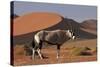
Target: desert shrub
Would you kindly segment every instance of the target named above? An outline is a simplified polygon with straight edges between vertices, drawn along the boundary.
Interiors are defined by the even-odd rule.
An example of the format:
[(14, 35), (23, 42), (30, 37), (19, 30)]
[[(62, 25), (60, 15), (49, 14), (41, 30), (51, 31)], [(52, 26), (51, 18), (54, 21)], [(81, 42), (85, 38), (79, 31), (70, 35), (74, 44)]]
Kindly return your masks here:
[(14, 47), (14, 54), (19, 55), (24, 55), (24, 50), (22, 45), (20, 46), (21, 45), (17, 45), (15, 46)]
[(73, 56), (74, 56), (77, 55), (75, 56), (82, 55), (93, 55), (91, 53), (91, 49), (87, 47), (76, 47), (72, 49), (71, 54)]

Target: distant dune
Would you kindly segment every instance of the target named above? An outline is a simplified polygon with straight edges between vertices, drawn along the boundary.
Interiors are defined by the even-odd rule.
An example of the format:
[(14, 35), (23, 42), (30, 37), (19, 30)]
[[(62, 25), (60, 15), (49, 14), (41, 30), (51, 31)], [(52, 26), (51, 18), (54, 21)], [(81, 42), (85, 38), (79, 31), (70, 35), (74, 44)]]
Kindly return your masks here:
[(97, 28), (97, 20), (91, 19), (90, 20), (86, 20), (81, 23), (81, 27), (88, 29), (96, 30)]
[(81, 23), (81, 29), (85, 31), (89, 32), (96, 35), (97, 33), (97, 20), (91, 19), (90, 20), (86, 20)]

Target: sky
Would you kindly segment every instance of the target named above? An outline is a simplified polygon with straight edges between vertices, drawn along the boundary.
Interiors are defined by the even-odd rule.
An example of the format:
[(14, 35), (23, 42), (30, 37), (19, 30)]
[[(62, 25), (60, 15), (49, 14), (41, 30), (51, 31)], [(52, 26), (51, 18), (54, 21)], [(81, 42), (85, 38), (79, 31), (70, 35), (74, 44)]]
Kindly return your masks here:
[(66, 18), (70, 18), (73, 19), (78, 22), (81, 22), (88, 19), (97, 19), (97, 7), (95, 6), (82, 5), (78, 5), (64, 4), (58, 4), (44, 3), (30, 2), (16, 1), (14, 1), (14, 14), (16, 14), (20, 16), (28, 13), (35, 12), (50, 12), (57, 13), (61, 15)]

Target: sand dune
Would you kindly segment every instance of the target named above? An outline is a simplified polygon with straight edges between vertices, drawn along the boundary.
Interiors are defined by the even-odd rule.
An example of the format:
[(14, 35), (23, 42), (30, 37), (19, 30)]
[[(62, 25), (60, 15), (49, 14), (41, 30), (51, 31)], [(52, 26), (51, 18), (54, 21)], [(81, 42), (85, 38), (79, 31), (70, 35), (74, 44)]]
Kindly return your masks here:
[(81, 23), (81, 27), (88, 29), (96, 30), (97, 28), (97, 20), (91, 19), (90, 20), (86, 20)]
[(86, 20), (81, 23), (81, 30), (91, 33), (95, 35), (97, 35), (97, 20), (91, 19), (90, 20)]
[(34, 13), (26, 14), (18, 18), (14, 19), (13, 28), (14, 26), (13, 32), (13, 36), (17, 36), (20, 35), (25, 34), (36, 31), (47, 28), (59, 23), (62, 19), (63, 18), (59, 15), (54, 13), (48, 13), (50, 12), (46, 13), (48, 12), (32, 12)]

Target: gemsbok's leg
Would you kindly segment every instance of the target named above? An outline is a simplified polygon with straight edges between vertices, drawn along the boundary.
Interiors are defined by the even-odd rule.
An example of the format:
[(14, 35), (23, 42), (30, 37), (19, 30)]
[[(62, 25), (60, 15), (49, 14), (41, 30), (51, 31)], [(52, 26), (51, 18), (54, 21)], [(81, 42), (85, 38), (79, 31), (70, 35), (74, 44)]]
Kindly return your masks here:
[(43, 59), (41, 52), (41, 50), (39, 49), (37, 49), (38, 54), (41, 59)]
[(57, 60), (59, 58), (60, 54), (60, 45), (57, 45)]
[(35, 57), (35, 49), (33, 47), (32, 52), (32, 58), (34, 61)]

